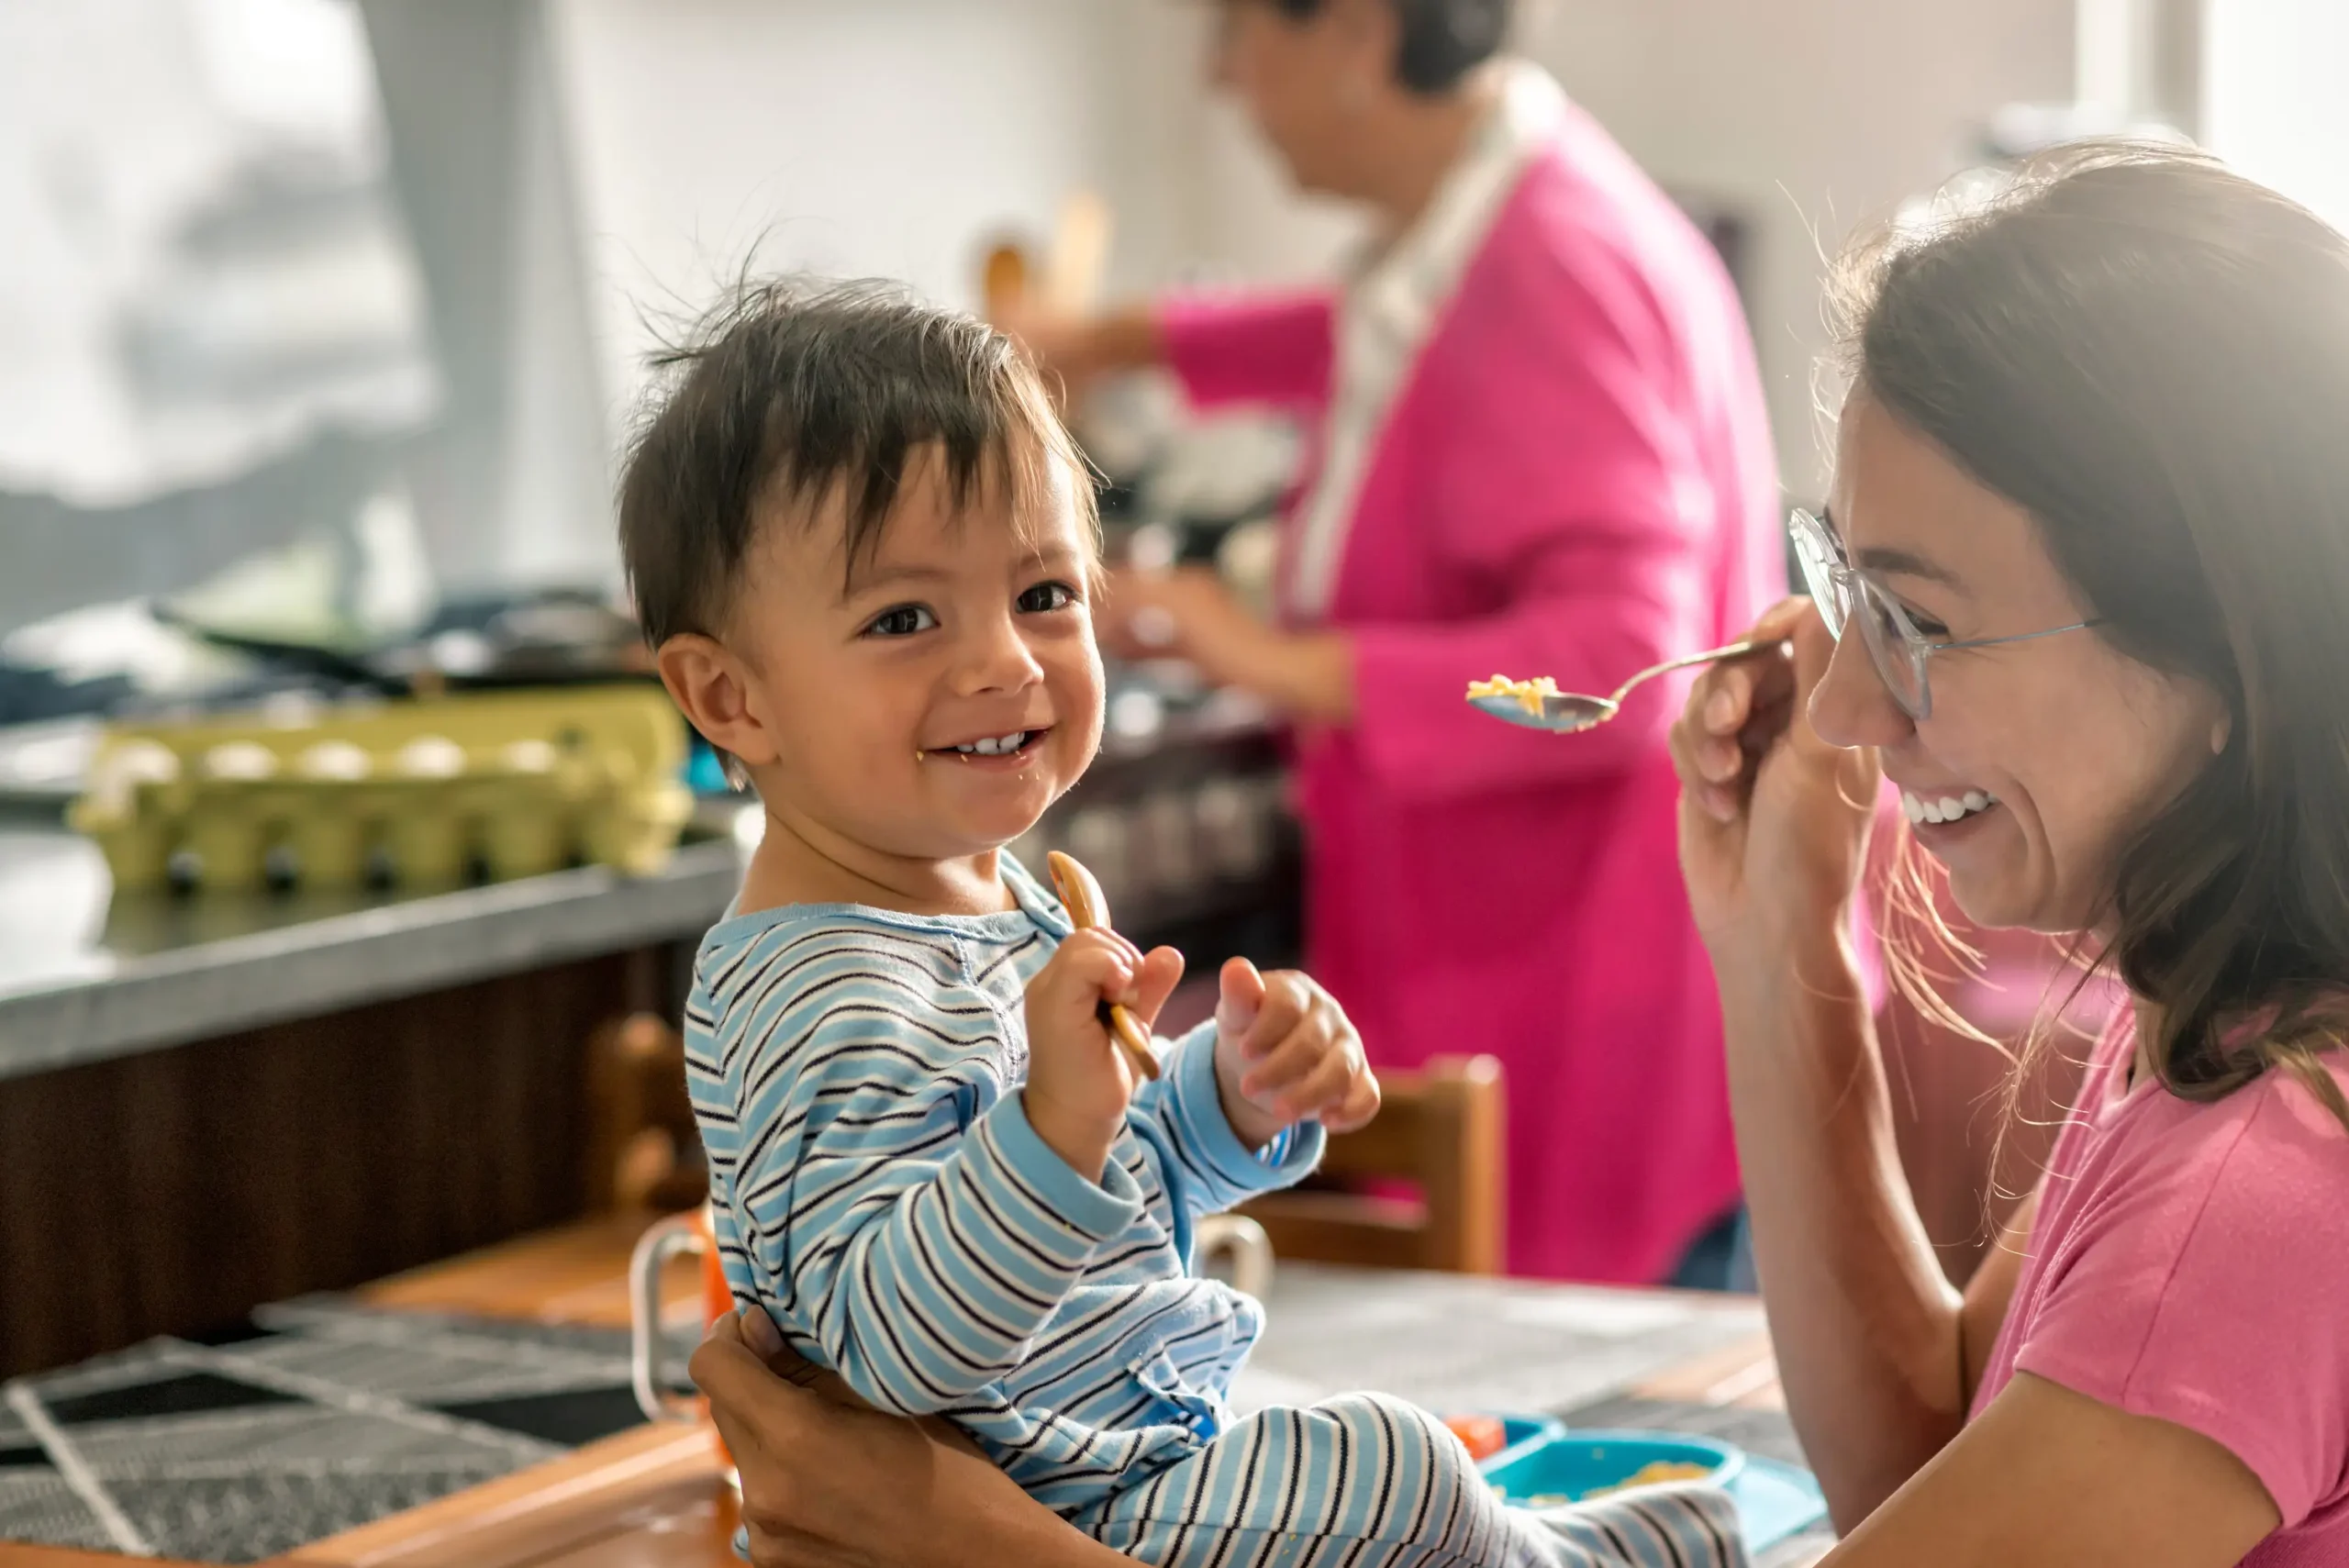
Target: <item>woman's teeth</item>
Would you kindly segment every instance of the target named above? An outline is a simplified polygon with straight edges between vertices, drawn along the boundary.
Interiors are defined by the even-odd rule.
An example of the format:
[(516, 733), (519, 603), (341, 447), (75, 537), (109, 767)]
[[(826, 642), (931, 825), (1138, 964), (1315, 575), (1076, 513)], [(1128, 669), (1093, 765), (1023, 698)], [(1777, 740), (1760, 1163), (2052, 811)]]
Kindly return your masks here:
[(984, 739), (950, 748), (954, 751), (964, 754), (994, 755), (1008, 754), (1019, 751), (1035, 732), (1023, 730), (999, 737)]
[(1996, 797), (1978, 790), (1966, 791), (1963, 795), (1926, 797), (1904, 790), (1900, 793), (1902, 808), (1910, 825), (1950, 823), (1987, 809), (1997, 803)]

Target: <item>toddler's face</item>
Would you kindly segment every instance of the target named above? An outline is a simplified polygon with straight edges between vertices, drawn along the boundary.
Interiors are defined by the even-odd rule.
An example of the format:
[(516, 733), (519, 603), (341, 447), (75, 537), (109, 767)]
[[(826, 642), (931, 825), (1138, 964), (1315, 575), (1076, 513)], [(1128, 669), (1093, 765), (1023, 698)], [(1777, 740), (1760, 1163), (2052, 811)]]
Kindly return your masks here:
[(934, 459), (913, 464), (875, 551), (848, 578), (840, 530), (822, 525), (765, 527), (750, 552), (728, 639), (747, 665), (746, 700), (775, 740), (776, 759), (757, 772), (768, 809), (798, 814), (858, 843), (894, 856), (928, 861), (971, 855), (1006, 844), (1026, 831), (1087, 767), (1101, 737), (1104, 680), (1087, 600), (1093, 553), (1077, 518), (1068, 475), (1059, 470), (1041, 514), (1017, 517), (1008, 484), (988, 484), (958, 513)]

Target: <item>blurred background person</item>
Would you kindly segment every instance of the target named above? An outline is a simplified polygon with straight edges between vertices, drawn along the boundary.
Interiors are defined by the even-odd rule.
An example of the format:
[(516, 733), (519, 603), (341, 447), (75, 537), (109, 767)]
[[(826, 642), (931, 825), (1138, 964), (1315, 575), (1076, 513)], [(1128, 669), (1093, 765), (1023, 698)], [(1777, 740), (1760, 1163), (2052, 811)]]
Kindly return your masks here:
[(1621, 1282), (1720, 1283), (1738, 1194), (1712, 984), (1674, 870), (1674, 783), (1663, 744), (1671, 693), (1651, 687), (1609, 727), (1570, 741), (1494, 724), (1463, 704), (1466, 680), (1499, 671), (1602, 694), (1649, 664), (1723, 642), (1780, 588), (1776, 470), (1750, 336), (1731, 279), (1706, 238), (1544, 71), (1502, 53), (1511, 0), (1220, 0), (1213, 68), (1298, 187), (1368, 208), (1372, 236), (1332, 285), (1253, 297), (1178, 296), (1093, 320), (1028, 318), (1012, 323), (1041, 358), (1078, 386), (1108, 371), (1167, 365), (1196, 406), (1277, 405), (1299, 416), (1312, 453), (1282, 530), (1274, 623), (1257, 617), (1208, 569), (1121, 575), (1108, 618), (1132, 652), (1173, 651), (1267, 701), (1296, 724), (1298, 806), (1307, 832), (1306, 939), (1311, 965), (1345, 1001), (1381, 1065), (1410, 1067), (1441, 1051), (1487, 1051), (1506, 1063), (1509, 1097), (1508, 1265), (1513, 1273)]

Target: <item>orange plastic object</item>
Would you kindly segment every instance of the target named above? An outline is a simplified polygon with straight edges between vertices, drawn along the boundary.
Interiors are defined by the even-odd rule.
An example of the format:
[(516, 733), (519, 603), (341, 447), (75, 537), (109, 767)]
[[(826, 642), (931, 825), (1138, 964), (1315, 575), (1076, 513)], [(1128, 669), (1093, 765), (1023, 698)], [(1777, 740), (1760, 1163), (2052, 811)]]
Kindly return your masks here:
[(1444, 1423), (1464, 1443), (1473, 1460), (1479, 1462), (1491, 1458), (1507, 1447), (1507, 1429), (1499, 1418), (1487, 1415), (1457, 1415), (1444, 1418)]

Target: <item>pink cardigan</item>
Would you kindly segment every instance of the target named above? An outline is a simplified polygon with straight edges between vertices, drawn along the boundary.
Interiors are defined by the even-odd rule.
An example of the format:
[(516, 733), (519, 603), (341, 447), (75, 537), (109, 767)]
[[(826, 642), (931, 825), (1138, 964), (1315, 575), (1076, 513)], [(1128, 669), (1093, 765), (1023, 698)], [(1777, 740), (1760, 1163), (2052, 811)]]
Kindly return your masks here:
[[(1652, 683), (1611, 726), (1574, 739), (1521, 731), (1477, 715), (1462, 699), (1471, 677), (1551, 675), (1565, 690), (1606, 693), (1642, 666), (1731, 639), (1784, 587), (1776, 468), (1748, 332), (1729, 279), (1705, 239), (1587, 116), (1571, 106), (1553, 145), (1536, 154), (1508, 197), (1397, 396), (1375, 451), (1340, 564), (1328, 621), (1353, 634), (1360, 696), (1354, 723), (1298, 737), (1299, 801), (1308, 834), (1308, 962), (1356, 1018), (1376, 1063), (1410, 1066), (1435, 1053), (1490, 1051), (1506, 1063), (1508, 1087), (1508, 1262), (1513, 1273), (1604, 1281), (1653, 1282), (1739, 1197), (1713, 981), (1688, 913), (1676, 864), (1675, 785), (1664, 739), (1686, 683)], [(1161, 312), (1171, 363), (1195, 402), (1290, 405), (1316, 428), (1332, 395), (1334, 297), (1316, 293), (1252, 301), (1178, 300)]]

